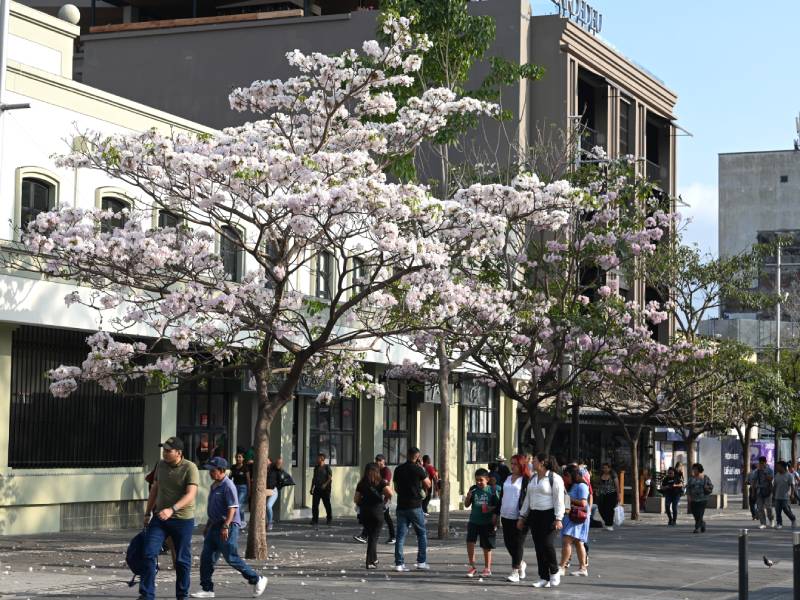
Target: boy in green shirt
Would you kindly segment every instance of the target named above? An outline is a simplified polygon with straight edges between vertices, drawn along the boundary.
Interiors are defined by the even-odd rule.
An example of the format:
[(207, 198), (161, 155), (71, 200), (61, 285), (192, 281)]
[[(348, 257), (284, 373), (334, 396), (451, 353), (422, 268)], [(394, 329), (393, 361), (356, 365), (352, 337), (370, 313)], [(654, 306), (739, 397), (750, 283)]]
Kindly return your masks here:
[(492, 550), (496, 547), (496, 535), (498, 495), (496, 486), (489, 486), (489, 472), (481, 467), (475, 474), (476, 485), (472, 486), (465, 497), (464, 507), (472, 507), (469, 519), (467, 533), (467, 550), (469, 565), (467, 577), (474, 577), (477, 572), (475, 564), (475, 547), (476, 541), (480, 540), (480, 545), (483, 550), (485, 566), (480, 577), (491, 577)]

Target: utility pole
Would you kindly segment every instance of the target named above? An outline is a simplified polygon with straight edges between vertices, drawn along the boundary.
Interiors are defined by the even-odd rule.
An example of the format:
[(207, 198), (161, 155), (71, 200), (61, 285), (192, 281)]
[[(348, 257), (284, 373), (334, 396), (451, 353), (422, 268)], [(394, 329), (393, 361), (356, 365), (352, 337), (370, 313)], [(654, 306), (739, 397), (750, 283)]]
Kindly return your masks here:
[[(781, 353), (782, 295), (781, 287), (782, 265), (782, 246), (780, 241), (777, 246), (776, 275), (776, 291), (777, 295), (776, 314), (776, 364), (780, 365)], [(780, 430), (777, 422), (774, 426), (775, 446), (775, 461), (781, 460), (781, 441)]]

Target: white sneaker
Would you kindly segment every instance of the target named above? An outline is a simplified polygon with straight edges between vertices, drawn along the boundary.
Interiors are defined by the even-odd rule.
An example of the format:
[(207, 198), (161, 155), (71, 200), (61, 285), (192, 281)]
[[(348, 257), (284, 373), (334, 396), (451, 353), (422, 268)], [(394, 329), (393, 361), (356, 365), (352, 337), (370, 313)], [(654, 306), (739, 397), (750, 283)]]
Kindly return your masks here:
[(588, 577), (588, 568), (584, 569), (580, 569), (576, 571), (571, 572), (570, 575), (573, 576), (581, 576)]
[(426, 571), (430, 570), (430, 566), (425, 562), (421, 562), (423, 563), (415, 563), (415, 569), (417, 570), (421, 570)]
[(526, 573), (527, 565), (525, 561), (520, 562), (519, 575), (519, 579), (523, 581), (526, 577)]
[(513, 569), (510, 574), (507, 578), (507, 581), (514, 583), (518, 583), (520, 581), (520, 577), (519, 572), (517, 569)]
[(783, 527), (783, 525), (777, 525), (776, 524), (775, 529), (782, 529)]
[(257, 597), (261, 596), (267, 587), (268, 579), (267, 577), (261, 576), (256, 583), (255, 586), (253, 597)]
[(606, 526), (603, 528), (607, 531), (614, 531), (614, 530), (613, 526)]
[(566, 569), (563, 567), (559, 567), (558, 574), (560, 576), (564, 576), (566, 573)]
[(532, 587), (537, 588), (550, 588), (552, 583), (548, 580), (540, 579), (540, 580), (532, 584)]
[(394, 571), (399, 572), (409, 572), (410, 570), (411, 569), (404, 564), (400, 564), (402, 565), (395, 565), (394, 570)]
[(215, 598), (215, 593), (212, 591), (201, 591), (190, 594), (191, 599), (192, 598)]
[(560, 572), (558, 573), (552, 574), (550, 578), (550, 582), (549, 582), (551, 587), (557, 587), (561, 582), (561, 574)]
[(767, 528), (767, 526), (763, 524), (759, 526), (759, 530), (760, 529), (762, 530)]

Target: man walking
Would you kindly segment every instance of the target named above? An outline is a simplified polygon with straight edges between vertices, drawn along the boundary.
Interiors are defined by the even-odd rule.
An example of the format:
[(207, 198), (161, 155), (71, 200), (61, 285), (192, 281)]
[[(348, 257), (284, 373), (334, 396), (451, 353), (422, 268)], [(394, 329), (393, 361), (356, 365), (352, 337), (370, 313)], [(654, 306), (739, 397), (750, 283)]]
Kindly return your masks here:
[(267, 585), (267, 578), (262, 576), (244, 562), (238, 553), (238, 538), (241, 527), (241, 515), (236, 487), (226, 474), (229, 464), (223, 457), (212, 457), (204, 466), (213, 481), (208, 498), (207, 511), (208, 520), (204, 530), (204, 542), (201, 556), (200, 571), (202, 591), (191, 594), (191, 598), (215, 598), (215, 593), (212, 578), (216, 562), (221, 554), (227, 563), (241, 574), (254, 588), (253, 597), (261, 596)]
[(787, 463), (780, 461), (776, 462), (776, 471), (773, 482), (773, 490), (775, 509), (776, 523), (776, 529), (780, 529), (783, 527), (782, 518), (783, 512), (790, 520), (792, 529), (795, 529), (795, 516), (792, 511), (790, 505), (791, 494), (794, 489), (794, 477), (787, 470)]
[(153, 600), (155, 596), (155, 582), (158, 556), (166, 538), (171, 538), (174, 544), (176, 576), (175, 596), (179, 600), (187, 598), (189, 593), (191, 564), (191, 539), (194, 527), (194, 504), (199, 482), (199, 473), (196, 465), (183, 457), (184, 446), (182, 440), (176, 437), (170, 437), (161, 445), (163, 459), (157, 465), (146, 508), (144, 524), (146, 528), (145, 551), (147, 570), (141, 575), (139, 600)]
[(410, 570), (405, 564), (404, 557), (404, 542), (410, 525), (414, 527), (418, 543), (417, 561), (415, 565), (417, 570), (430, 570), (427, 561), (427, 534), (424, 515), (421, 507), (426, 491), (430, 488), (431, 483), (424, 468), (416, 464), (421, 451), (417, 448), (413, 447), (408, 450), (407, 462), (397, 467), (394, 472), (394, 485), (397, 495), (397, 536), (395, 548), (395, 571), (406, 572)]
[(323, 503), (326, 511), (326, 522), (329, 526), (332, 521), (331, 495), (332, 473), (330, 466), (326, 464), (326, 455), (323, 453), (319, 453), (316, 464), (313, 471), (311, 488), (312, 502), (312, 519), (311, 524), (317, 526), (319, 518), (319, 507), (320, 499)]
[(767, 464), (766, 456), (761, 456), (758, 460), (758, 464), (756, 470), (750, 474), (750, 481), (755, 490), (758, 516), (761, 524), (759, 528), (763, 529), (774, 526), (773, 502), (773, 484), (774, 474), (771, 468)]

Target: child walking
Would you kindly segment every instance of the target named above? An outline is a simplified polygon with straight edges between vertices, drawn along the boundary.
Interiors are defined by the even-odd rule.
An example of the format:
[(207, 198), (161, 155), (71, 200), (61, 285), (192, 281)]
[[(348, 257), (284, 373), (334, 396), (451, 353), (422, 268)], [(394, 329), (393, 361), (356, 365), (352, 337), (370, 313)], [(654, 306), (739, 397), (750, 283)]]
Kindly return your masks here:
[(480, 545), (483, 550), (485, 567), (481, 573), (481, 577), (491, 577), (492, 551), (496, 546), (496, 533), (497, 519), (496, 508), (498, 504), (498, 496), (496, 486), (489, 486), (489, 473), (486, 469), (480, 468), (475, 473), (476, 484), (470, 488), (465, 499), (465, 507), (472, 507), (468, 523), (467, 538), (467, 551), (469, 566), (467, 577), (474, 577), (477, 572), (475, 561), (475, 543), (480, 540)]

